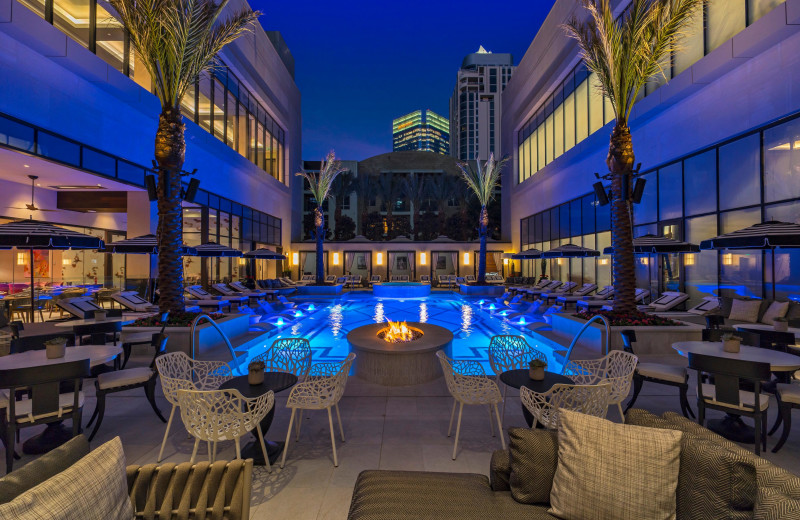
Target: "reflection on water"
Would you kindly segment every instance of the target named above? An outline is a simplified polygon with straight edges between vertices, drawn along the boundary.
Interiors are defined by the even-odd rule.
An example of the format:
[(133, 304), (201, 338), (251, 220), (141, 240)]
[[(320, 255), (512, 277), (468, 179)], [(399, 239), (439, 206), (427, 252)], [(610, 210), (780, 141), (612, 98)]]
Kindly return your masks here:
[(373, 318), (376, 323), (380, 323), (385, 321), (384, 306), (383, 302), (377, 302), (374, 309), (374, 314)]
[(427, 304), (424, 302), (420, 304), (419, 315), (419, 322), (422, 323), (426, 323), (428, 319), (428, 309)]
[(461, 306), (461, 329), (464, 333), (464, 337), (468, 337), (472, 333), (473, 310), (472, 306), (465, 304)]
[(338, 338), (341, 331), (343, 320), (342, 306), (338, 304), (331, 307), (329, 315), (329, 322), (332, 334), (334, 338)]

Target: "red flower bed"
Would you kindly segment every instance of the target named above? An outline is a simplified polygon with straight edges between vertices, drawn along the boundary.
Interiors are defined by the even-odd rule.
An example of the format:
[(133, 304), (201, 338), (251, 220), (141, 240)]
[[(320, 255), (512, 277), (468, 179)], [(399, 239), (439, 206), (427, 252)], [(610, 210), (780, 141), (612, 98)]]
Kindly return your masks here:
[(597, 315), (605, 316), (609, 321), (611, 326), (681, 326), (685, 324), (666, 318), (641, 312), (623, 313), (611, 311), (588, 311), (575, 314), (572, 316), (583, 319), (588, 320)]
[[(168, 327), (189, 327), (194, 319), (199, 315), (204, 313), (190, 312), (170, 312), (166, 325)], [(129, 326), (134, 327), (160, 327), (164, 325), (161, 319), (161, 315), (157, 314), (146, 318), (142, 318), (137, 320)], [(225, 315), (221, 313), (212, 313), (208, 315), (214, 320), (218, 320)]]

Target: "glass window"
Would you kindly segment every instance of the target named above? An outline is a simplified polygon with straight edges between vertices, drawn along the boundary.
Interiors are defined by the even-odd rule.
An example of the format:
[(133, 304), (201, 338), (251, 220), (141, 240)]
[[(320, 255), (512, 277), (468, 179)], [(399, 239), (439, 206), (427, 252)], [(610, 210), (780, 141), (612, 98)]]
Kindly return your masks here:
[(80, 149), (79, 145), (43, 131), (39, 131), (38, 136), (38, 153), (46, 157), (77, 166), (80, 166)]
[(536, 139), (538, 138), (534, 132), (526, 139), (526, 178), (532, 176), (538, 169), (537, 144)]
[(743, 138), (719, 148), (719, 202), (721, 210), (735, 208), (759, 203), (761, 198), (760, 179), (760, 135), (755, 134)]
[(116, 12), (107, 2), (100, 0), (97, 3), (96, 54), (107, 63), (122, 73), (124, 64), (124, 41), (125, 35), (121, 22), (111, 14)]
[(694, 215), (716, 211), (716, 188), (717, 184), (716, 165), (716, 150), (712, 150), (689, 158), (684, 161), (684, 179), (685, 183), (684, 192), (686, 215)]
[[(794, 249), (777, 249), (767, 253), (767, 260), (774, 270), (774, 275), (768, 268), (765, 274), (767, 280), (771, 282), (773, 276), (775, 281), (774, 293), (777, 300), (784, 300), (789, 299), (796, 300), (800, 299), (800, 250)], [(765, 207), (765, 219), (796, 223), (800, 223), (800, 205), (794, 202), (769, 206)], [(767, 295), (771, 296), (772, 288), (769, 282)], [(774, 254), (774, 262), (768, 257)]]
[(564, 125), (565, 131), (564, 136), (564, 151), (567, 151), (575, 146), (575, 110), (574, 93), (571, 93), (565, 98), (563, 106), (564, 106)]
[(681, 163), (678, 162), (659, 170), (658, 174), (659, 194), (659, 206), (660, 220), (667, 220), (682, 217), (682, 197), (683, 193), (682, 182), (682, 170)]
[(778, 5), (782, 4), (786, 0), (747, 0), (749, 17), (750, 17), (749, 24), (751, 24), (769, 12)]
[(588, 82), (584, 80), (578, 86), (575, 93), (576, 130), (576, 143), (580, 142), (588, 136)]
[(184, 116), (191, 121), (196, 122), (196, 112), (195, 114), (196, 92), (197, 87), (196, 84), (188, 87), (181, 101), (181, 111)]
[(225, 129), (226, 127), (225, 104), (225, 99), (226, 99), (224, 86), (216, 77), (213, 81), (214, 88), (213, 127), (214, 125), (213, 134), (219, 139), (224, 140)]
[(596, 230), (598, 233), (602, 231), (607, 231), (611, 229), (611, 204), (601, 205), (598, 202), (595, 206), (595, 212)]
[[(726, 250), (721, 252), (720, 287), (734, 291), (737, 295), (752, 297), (762, 297), (762, 252), (758, 250)], [(721, 233), (727, 233), (753, 225), (761, 221), (761, 211), (759, 207), (735, 211), (720, 213)]]
[(581, 213), (582, 233), (586, 234), (595, 232), (595, 206), (596, 204), (594, 195), (588, 195), (581, 198), (581, 203), (582, 209)]
[(560, 215), (560, 225), (559, 227), (560, 231), (560, 235), (561, 239), (571, 237), (570, 230), (571, 225), (570, 210), (570, 204), (566, 203), (561, 205), (559, 209)]
[(265, 148), (264, 137), (265, 131), (263, 126), (260, 122), (256, 122), (256, 163), (260, 168), (265, 169)]
[(268, 132), (266, 132), (265, 149), (266, 165), (266, 169), (267, 173), (277, 178), (277, 171), (275, 170), (275, 166), (274, 137)]
[[(718, 286), (717, 269), (717, 251), (711, 250), (704, 250), (698, 253), (684, 254), (683, 259), (685, 274), (685, 290), (690, 296), (692, 304), (698, 303), (704, 296), (716, 295)], [(685, 239), (691, 243), (698, 244), (702, 241), (718, 235), (717, 228), (717, 215), (708, 216), (686, 219), (685, 224), (686, 235)]]
[(542, 169), (545, 165), (545, 130), (544, 125), (540, 125), (537, 129), (536, 133), (537, 141), (537, 171)]
[(238, 131), (239, 127), (237, 123), (237, 110), (238, 104), (232, 93), (228, 92), (226, 103), (226, 116), (225, 120), (226, 128), (226, 141), (229, 146), (237, 150), (238, 136)]
[[(549, 211), (550, 215), (550, 238), (551, 242), (556, 241), (560, 238), (560, 234), (559, 217), (560, 217), (559, 208), (554, 208)], [(552, 247), (558, 247), (557, 246)]]
[(596, 74), (592, 73), (588, 78), (589, 84), (589, 134), (591, 134), (603, 126), (603, 97), (599, 85)]
[(93, 0), (54, 0), (53, 5), (53, 25), (65, 33), (73, 39), (85, 47), (89, 47), (90, 31), (90, 5)]
[(131, 76), (137, 84), (149, 92), (152, 92), (152, 83), (150, 73), (142, 62), (141, 57), (133, 50), (133, 46), (131, 44), (131, 55), (129, 60), (130, 74)]
[(558, 157), (563, 154), (564, 150), (564, 108), (562, 103), (554, 110), (554, 142), (555, 148), (554, 153), (554, 157)]
[[(581, 259), (582, 269), (583, 283), (596, 283), (596, 275), (597, 265), (599, 262), (597, 258), (588, 257)], [(591, 249), (595, 248), (595, 234), (587, 234), (582, 236), (582, 246)]]
[(82, 160), (84, 169), (112, 177), (116, 177), (116, 162), (114, 158), (103, 153), (97, 152), (88, 148), (84, 148)]
[(548, 242), (551, 238), (550, 221), (550, 212), (546, 211), (541, 214), (542, 218), (541, 224), (542, 226), (541, 240), (544, 242)]
[(745, 3), (741, 0), (715, 0), (707, 4), (707, 43), (708, 47), (707, 51), (711, 52), (745, 28), (746, 24), (746, 12)]
[(674, 67), (675, 75), (677, 76), (697, 61), (704, 56), (703, 6), (701, 4), (686, 27), (686, 36), (679, 41), (678, 50), (674, 55)]
[(634, 223), (640, 223), (655, 222), (658, 218), (658, 197), (658, 180), (657, 175), (651, 174), (641, 177), (646, 183), (641, 202), (633, 205), (634, 211)]
[(198, 114), (197, 121), (199, 125), (207, 131), (211, 131), (211, 97), (212, 95), (211, 90), (212, 86), (211, 79), (205, 71), (199, 76), (198, 101)]
[(117, 174), (119, 179), (128, 181), (137, 184), (142, 185), (144, 181), (145, 170), (141, 167), (126, 161), (119, 160), (117, 163)]
[(248, 141), (248, 118), (246, 106), (242, 103), (238, 103), (238, 138), (237, 151), (243, 156), (247, 157), (249, 144)]
[(800, 197), (800, 185), (797, 181), (797, 176), (800, 171), (800, 120), (794, 120), (764, 131), (764, 194), (765, 202), (768, 202)]
[(570, 235), (574, 237), (579, 237), (581, 234), (581, 199), (576, 199), (569, 203), (570, 208), (569, 212), (570, 216)]
[[(607, 285), (612, 285), (611, 266), (612, 262), (610, 258), (606, 257), (599, 257), (594, 259), (597, 265), (597, 283), (598, 287), (603, 287)], [(611, 246), (611, 233), (609, 232), (597, 233), (597, 240), (595, 249), (601, 252), (606, 248)]]
[(545, 122), (545, 157), (546, 161), (545, 164), (549, 164), (553, 159), (554, 137), (554, 117), (551, 113), (547, 118)]
[(524, 154), (525, 142), (518, 145), (518, 159), (517, 163), (518, 169), (518, 183), (522, 183), (525, 178), (524, 162), (525, 160)]
[(33, 128), (27, 126), (16, 122), (4, 117), (0, 116), (0, 143), (25, 151), (33, 151), (34, 145), (34, 132)]

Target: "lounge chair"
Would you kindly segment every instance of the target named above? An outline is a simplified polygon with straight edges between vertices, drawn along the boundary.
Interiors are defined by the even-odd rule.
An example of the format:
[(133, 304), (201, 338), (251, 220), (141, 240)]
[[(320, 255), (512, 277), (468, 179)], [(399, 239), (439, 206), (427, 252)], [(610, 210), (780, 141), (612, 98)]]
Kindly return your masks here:
[(534, 317), (535, 318), (541, 317), (542, 313), (538, 311), (540, 311), (544, 305), (544, 300), (537, 300), (530, 303), (528, 308), (522, 311), (507, 314), (505, 318), (511, 321), (517, 320), (518, 318), (523, 317), (529, 318), (528, 323), (535, 321)]
[(349, 283), (351, 288), (353, 288), (360, 287), (362, 283), (362, 276), (360, 275), (351, 275), (351, 277)]
[(467, 275), (465, 276), (466, 282), (467, 282), (471, 283), (476, 281), (476, 277), (473, 275)]
[(334, 283), (336, 279), (336, 276), (334, 275), (327, 275), (325, 278), (325, 283)]
[(550, 299), (554, 299), (559, 296), (568, 294), (576, 287), (578, 283), (569, 281), (559, 286), (554, 290), (549, 290), (540, 294), (540, 297), (547, 301)]
[(548, 285), (552, 281), (548, 279), (541, 279), (535, 284), (522, 284), (515, 286), (510, 286), (508, 290), (520, 293), (527, 293), (528, 290), (537, 290), (542, 289)]
[(673, 309), (684, 302), (689, 299), (689, 295), (685, 293), (674, 291), (666, 291), (658, 298), (647, 305), (638, 306), (638, 310), (646, 312), (665, 312)]
[(574, 303), (577, 305), (577, 301), (607, 300), (613, 297), (614, 287), (610, 285), (605, 287), (594, 295), (584, 295), (582, 296), (575, 293), (568, 295), (560, 296), (556, 298), (556, 302), (566, 306), (570, 303)]
[[(592, 298), (589, 294), (597, 289), (597, 285), (592, 283), (586, 283), (584, 284), (568, 294), (561, 294), (554, 296), (557, 304), (566, 306), (569, 303), (573, 303), (583, 299)], [(609, 289), (613, 292), (613, 286), (606, 286), (605, 290)]]
[(426, 284), (430, 284), (431, 283), (430, 279), (430, 275), (421, 275), (419, 278), (420, 283)]
[[(611, 310), (614, 304), (613, 297), (608, 299), (602, 300), (582, 300), (576, 303), (576, 307), (579, 311), (584, 310), (598, 309), (605, 310)], [(642, 303), (648, 298), (650, 297), (650, 291), (646, 289), (638, 288), (635, 291), (635, 302)]]
[(410, 279), (409, 275), (400, 275), (400, 282), (409, 282), (410, 280)]
[(158, 306), (149, 302), (143, 298), (135, 291), (123, 291), (110, 295), (111, 298), (125, 308), (134, 312), (155, 312), (159, 310)]
[[(215, 300), (224, 298), (230, 302), (240, 304), (247, 303), (249, 299), (247, 296), (230, 296), (226, 295), (222, 296), (217, 296), (213, 295), (204, 289), (199, 285), (192, 285), (185, 288), (186, 292), (190, 294), (195, 300)], [(205, 305), (197, 303), (202, 307)], [(212, 305), (206, 305), (210, 307)]]
[(262, 298), (266, 296), (274, 296), (278, 291), (274, 289), (270, 289), (252, 290), (248, 289), (242, 282), (231, 282), (227, 285), (236, 292), (242, 295), (252, 296), (256, 296), (258, 298)]
[(237, 291), (227, 285), (222, 283), (221, 283), (211, 285), (213, 289), (221, 293), (224, 297), (234, 301), (239, 298), (257, 299), (265, 297), (265, 293), (261, 292), (248, 292), (246, 293)]
[(530, 296), (537, 296), (543, 293), (551, 292), (562, 285), (563, 285), (563, 282), (556, 280), (551, 280), (548, 284), (540, 288), (526, 289), (525, 292)]
[(382, 280), (382, 279), (381, 275), (372, 275), (370, 278), (369, 282), (370, 286), (371, 286), (376, 283), (380, 283)]
[(464, 277), (456, 277), (456, 284), (466, 284), (466, 281)]
[(232, 306), (230, 301), (226, 299), (203, 299), (199, 300), (195, 299), (186, 299), (185, 303), (187, 307), (192, 306), (205, 310), (210, 310), (218, 312), (222, 312), (225, 309), (231, 310)]
[(720, 307), (720, 299), (716, 296), (706, 296), (699, 303), (685, 311), (656, 312), (659, 316), (668, 317), (674, 319), (695, 319), (710, 314), (714, 314), (718, 312)]
[(345, 276), (341, 276), (343, 277), (337, 277), (336, 281), (335, 282), (336, 285), (346, 285), (347, 281), (347, 277)]

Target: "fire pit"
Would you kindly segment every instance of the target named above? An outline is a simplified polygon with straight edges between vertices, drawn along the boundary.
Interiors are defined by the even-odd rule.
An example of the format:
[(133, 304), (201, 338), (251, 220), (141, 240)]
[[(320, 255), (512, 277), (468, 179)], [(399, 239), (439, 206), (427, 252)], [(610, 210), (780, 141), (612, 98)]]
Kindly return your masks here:
[(426, 323), (413, 322), (409, 323), (402, 322), (396, 323), (390, 321), (389, 323), (378, 323), (362, 326), (352, 330), (347, 336), (352, 351), (357, 354), (355, 361), (355, 374), (367, 381), (388, 386), (412, 385), (432, 381), (442, 376), (441, 368), (435, 355), (436, 351), (442, 349), (449, 351), (453, 338), (452, 332), (443, 327)]

